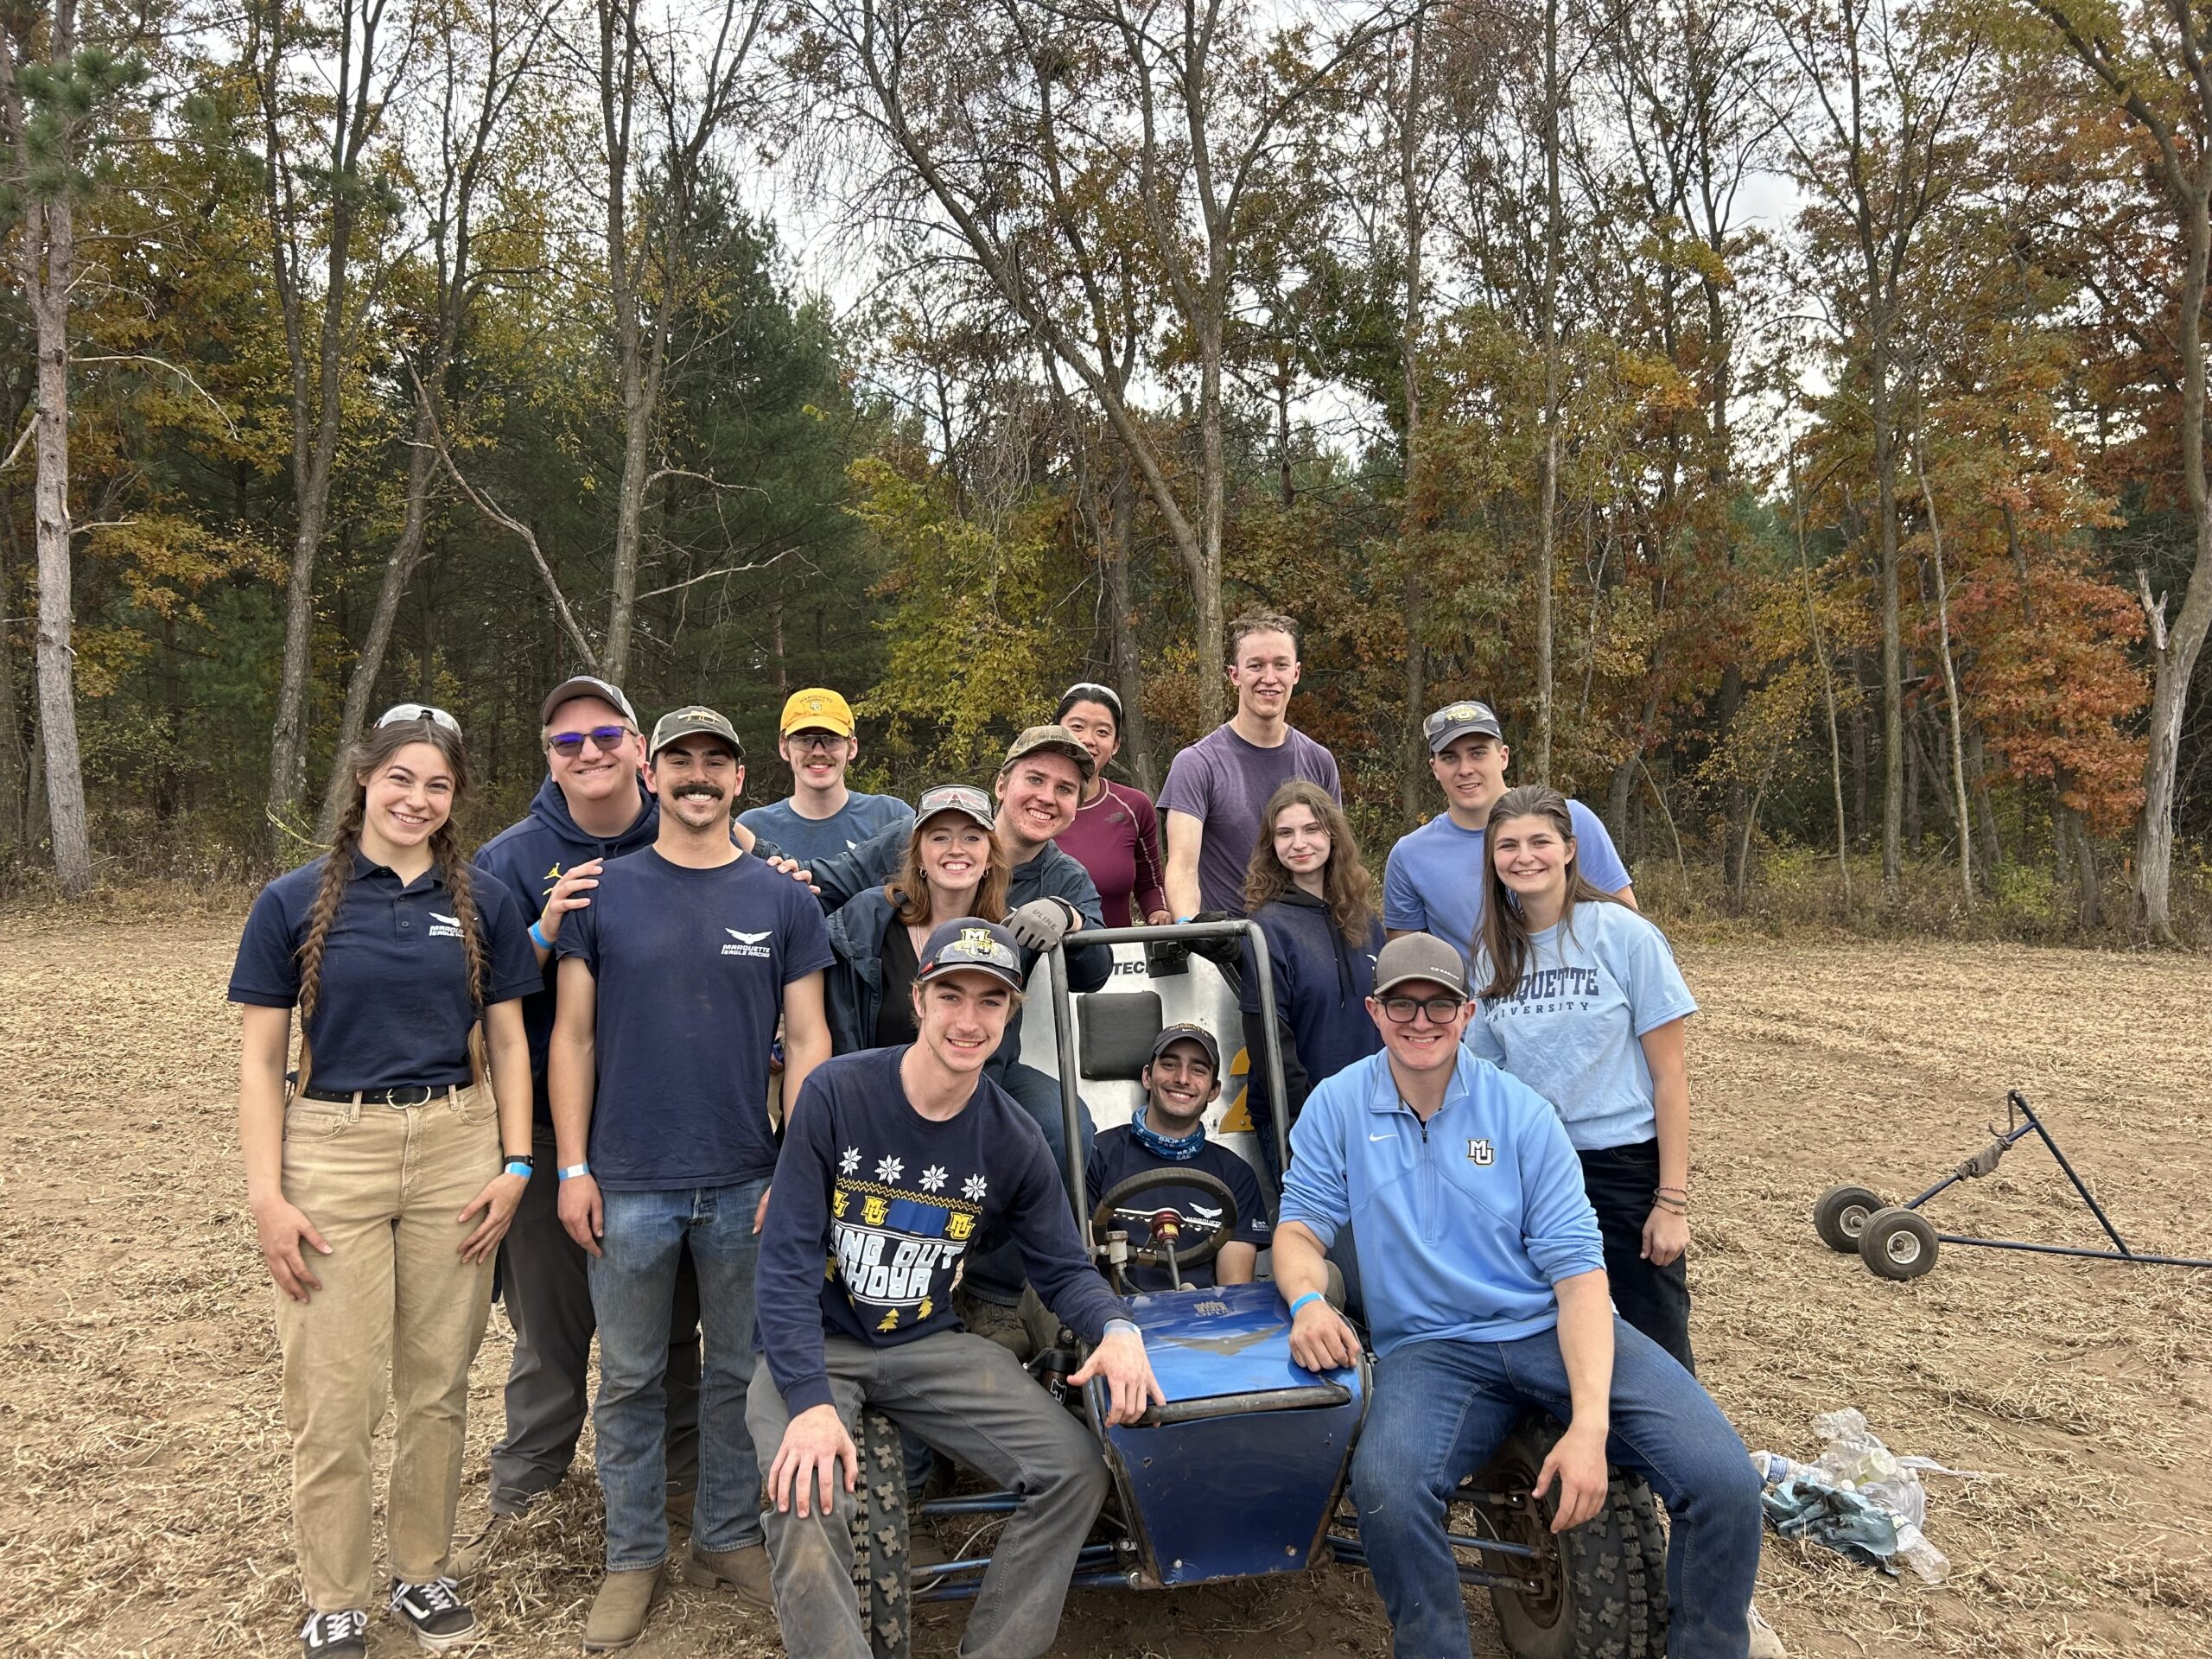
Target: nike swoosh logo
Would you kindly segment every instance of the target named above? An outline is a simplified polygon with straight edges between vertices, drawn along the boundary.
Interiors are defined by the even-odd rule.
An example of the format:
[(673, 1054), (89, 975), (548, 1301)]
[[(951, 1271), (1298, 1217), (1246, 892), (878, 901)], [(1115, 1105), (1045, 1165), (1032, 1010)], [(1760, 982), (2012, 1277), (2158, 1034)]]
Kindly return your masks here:
[(1370, 1142), (1395, 1139), (1394, 1135), (1388, 1134), (1370, 1134), (1368, 1138)]

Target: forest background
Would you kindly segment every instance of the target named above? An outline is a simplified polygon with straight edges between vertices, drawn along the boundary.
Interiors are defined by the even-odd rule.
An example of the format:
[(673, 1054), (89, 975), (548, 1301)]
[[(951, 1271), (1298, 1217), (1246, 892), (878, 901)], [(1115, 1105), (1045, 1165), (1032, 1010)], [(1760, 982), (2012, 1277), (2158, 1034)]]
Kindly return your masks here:
[(997, 747), (1077, 677), (1109, 679), (1129, 706), (1122, 769), (1153, 791), (1174, 750), (1224, 717), (1224, 621), (1262, 605), (1305, 626), (1297, 724), (1334, 749), (1369, 861), (1440, 805), (1416, 732), (1429, 707), (1480, 695), (1506, 717), (1517, 779), (1547, 778), (1599, 810), (1647, 890), (1735, 912), (2119, 942), (2212, 940), (2212, 499), (2204, 475), (2205, 287), (2212, 243), (2212, 10), (2190, 0), (1968, 0), (1940, 8), (1857, 0), (1414, 0), (1311, 6), (1265, 0), (0, 0), (0, 232), (12, 277), (0, 323), (0, 880), (35, 892), (159, 875), (238, 883), (311, 855), (339, 755), (378, 709), (417, 696), (454, 709), (471, 738), (479, 832), (518, 817), (542, 776), (537, 697), (580, 665), (623, 681), (645, 714), (696, 699), (728, 710), (748, 741), (753, 802), (787, 789), (772, 723), (788, 689), (837, 685), (862, 714), (861, 782), (900, 791), (988, 772)]

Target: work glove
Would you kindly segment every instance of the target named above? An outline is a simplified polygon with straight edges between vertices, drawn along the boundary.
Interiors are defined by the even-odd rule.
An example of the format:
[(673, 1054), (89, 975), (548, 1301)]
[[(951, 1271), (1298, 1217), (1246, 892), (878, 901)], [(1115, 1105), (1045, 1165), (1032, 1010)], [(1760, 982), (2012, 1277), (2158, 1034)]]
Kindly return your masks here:
[(1020, 945), (1043, 955), (1057, 946), (1079, 919), (1079, 912), (1065, 899), (1048, 895), (1037, 898), (1012, 912), (1007, 918), (1007, 925)]
[[(1191, 940), (1188, 946), (1192, 951), (1225, 969), (1235, 970), (1241, 963), (1244, 942), (1240, 935)], [(1219, 922), (1237, 919), (1226, 912), (1216, 910), (1198, 912), (1191, 918), (1193, 922)]]

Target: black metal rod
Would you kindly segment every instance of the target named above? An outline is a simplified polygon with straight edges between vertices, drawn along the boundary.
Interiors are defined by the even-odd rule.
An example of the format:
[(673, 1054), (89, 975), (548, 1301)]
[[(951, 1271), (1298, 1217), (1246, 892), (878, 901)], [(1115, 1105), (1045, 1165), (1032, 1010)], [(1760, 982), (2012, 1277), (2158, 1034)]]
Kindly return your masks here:
[[(953, 1583), (931, 1585), (914, 1592), (912, 1599), (916, 1603), (938, 1603), (972, 1599), (979, 1593), (982, 1580), (963, 1580)], [(1139, 1588), (1138, 1576), (1135, 1569), (1119, 1571), (1077, 1573), (1070, 1580), (1069, 1589), (1109, 1588)]]
[(1149, 1408), (1135, 1426), (1141, 1427), (1164, 1427), (1227, 1416), (1239, 1416), (1280, 1410), (1329, 1408), (1348, 1404), (1353, 1397), (1349, 1389), (1340, 1384), (1325, 1382), (1298, 1388), (1230, 1394), (1177, 1401)]
[(2133, 1257), (2133, 1254), (2051, 1135), (2029, 1106), (2023, 1096), (2014, 1091), (2010, 1097), (2044, 1142), (2121, 1255)]
[(2212, 1260), (2150, 1255), (2135, 1252), (2064, 1246), (1945, 1234), (1937, 1234), (1937, 1240), (1942, 1243), (2153, 1265), (2175, 1265), (2200, 1268), (2212, 1268)]
[[(1050, 982), (1063, 1109), (1066, 1185), (1073, 1204), (1077, 1228), (1084, 1231), (1086, 1249), (1090, 1243), (1088, 1231), (1090, 1208), (1087, 1195), (1082, 1146), (1077, 1050), (1064, 943), (1055, 945), (1049, 957)], [(1098, 942), (1094, 936), (1084, 942)]]
[[(1255, 971), (1259, 982), (1260, 1011), (1266, 1035), (1263, 1056), (1281, 1167), (1287, 1169), (1290, 1160), (1286, 1088), (1269, 954), (1263, 931), (1247, 918), (1218, 921), (1079, 930), (1073, 938), (1077, 944), (1110, 946), (1122, 943), (1187, 942), (1197, 939), (1242, 938), (1252, 945)], [(1065, 942), (1052, 953), (1054, 1011), (1064, 1096), (1072, 1103), (1077, 1084), (1077, 1065), (1071, 1041), (1073, 1025), (1065, 974)], [(1080, 1179), (1070, 1181), (1080, 1218), (1089, 1215)], [(1067, 1108), (1070, 1158), (1075, 1157), (1077, 1122), (1071, 1104)]]
[[(1461, 1583), (1479, 1587), (1503, 1587), (1541, 1593), (1543, 1586), (1540, 1580), (1459, 1563), (1458, 1572)], [(1363, 1547), (1356, 1539), (1345, 1535), (1330, 1534), (1327, 1540), (1338, 1563), (1362, 1567), (1369, 1566)], [(1485, 1541), (1475, 1547), (1492, 1550), (1498, 1547)], [(1533, 1559), (1534, 1551), (1527, 1552)], [(1464, 1543), (1468, 1541), (1453, 1540)]]
[(918, 1513), (924, 1517), (1011, 1513), (1018, 1507), (1019, 1499), (1009, 1491), (928, 1501), (919, 1506)]

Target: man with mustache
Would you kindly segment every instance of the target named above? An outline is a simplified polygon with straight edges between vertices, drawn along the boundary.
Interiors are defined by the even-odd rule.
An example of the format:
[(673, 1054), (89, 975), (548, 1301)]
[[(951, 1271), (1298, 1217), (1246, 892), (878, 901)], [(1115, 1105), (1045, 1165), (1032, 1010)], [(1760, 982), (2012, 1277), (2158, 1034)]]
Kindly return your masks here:
[[(1220, 1093), (1220, 1049), (1212, 1033), (1195, 1022), (1163, 1027), (1141, 1077), (1147, 1099), (1128, 1124), (1104, 1130), (1096, 1136), (1085, 1179), (1093, 1203), (1122, 1181), (1156, 1169), (1185, 1169), (1211, 1176), (1227, 1186), (1236, 1205), (1236, 1227), (1211, 1262), (1185, 1267), (1179, 1258), (1207, 1243), (1224, 1224), (1217, 1198), (1198, 1187), (1153, 1187), (1116, 1211), (1114, 1226), (1128, 1232), (1134, 1248), (1154, 1243), (1152, 1223), (1162, 1211), (1173, 1210), (1179, 1217), (1178, 1267), (1182, 1282), (1194, 1288), (1253, 1282), (1258, 1251), (1268, 1245), (1269, 1227), (1264, 1200), (1252, 1169), (1230, 1150), (1206, 1138), (1203, 1116)], [(1164, 1263), (1155, 1268), (1135, 1263), (1125, 1270), (1125, 1283), (1134, 1291), (1154, 1292), (1175, 1289)]]
[(585, 1649), (603, 1651), (635, 1642), (662, 1590), (670, 1537), (664, 1510), (667, 1335), (680, 1255), (688, 1249), (698, 1279), (704, 1350), (700, 1384), (698, 1485), (685, 1578), (700, 1586), (728, 1586), (764, 1610), (772, 1605), (759, 1514), (757, 1465), (743, 1414), (751, 1373), (757, 1230), (778, 1152), (765, 1101), (777, 1022), (783, 1019), (787, 1101), (831, 1051), (823, 983), (832, 954), (821, 911), (804, 892), (732, 841), (731, 818), (745, 777), (741, 747), (728, 721), (713, 709), (691, 706), (662, 717), (646, 746), (648, 776), (662, 806), (653, 846), (607, 862), (588, 906), (569, 912), (554, 945), (561, 963), (549, 1079), (557, 1148), (560, 1221), (587, 1255), (601, 1342), (596, 1462), (606, 1504), (606, 1576), (586, 1623)]

